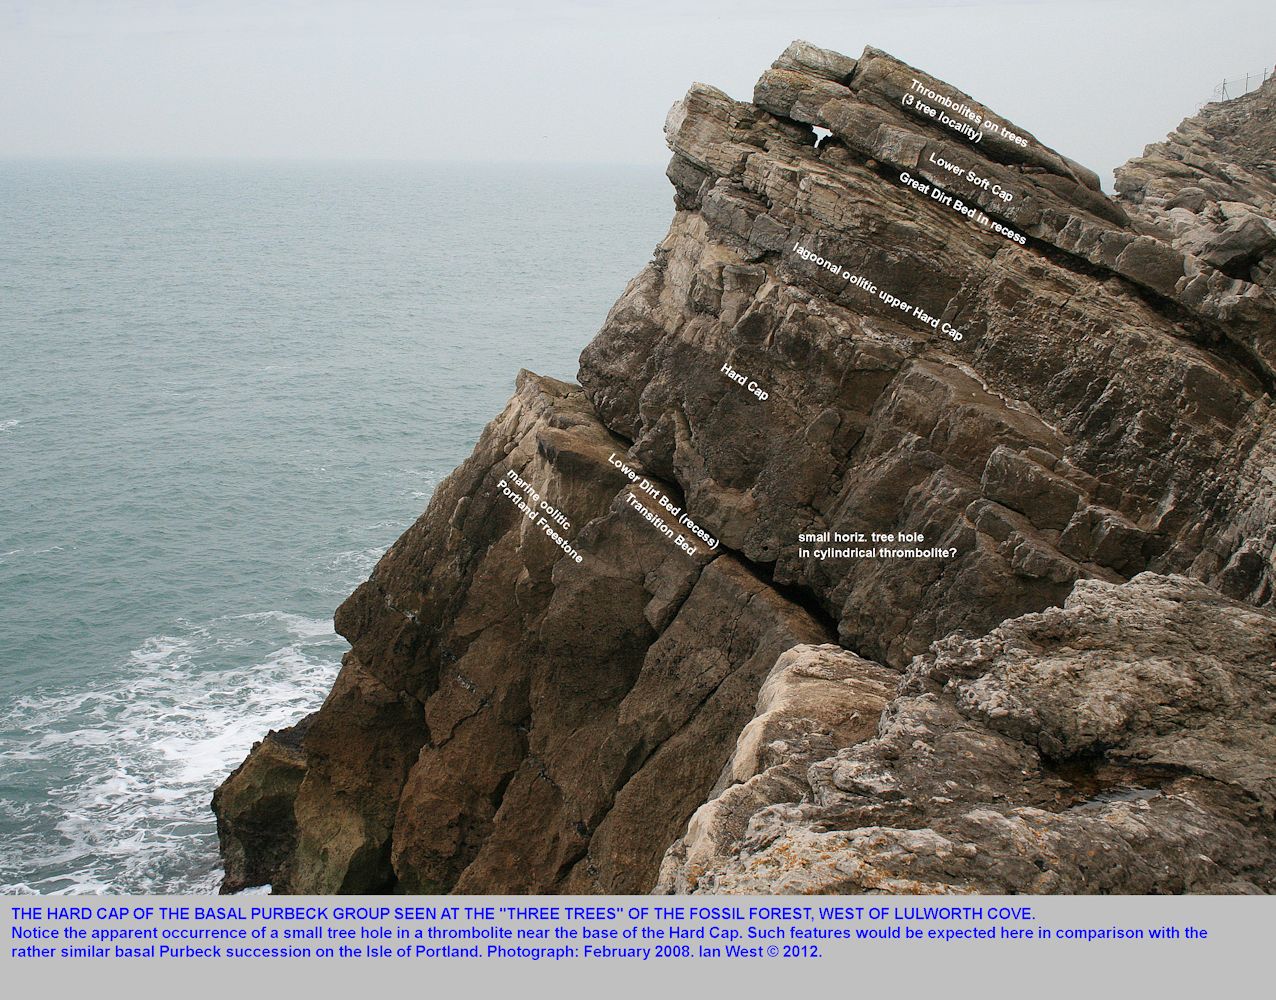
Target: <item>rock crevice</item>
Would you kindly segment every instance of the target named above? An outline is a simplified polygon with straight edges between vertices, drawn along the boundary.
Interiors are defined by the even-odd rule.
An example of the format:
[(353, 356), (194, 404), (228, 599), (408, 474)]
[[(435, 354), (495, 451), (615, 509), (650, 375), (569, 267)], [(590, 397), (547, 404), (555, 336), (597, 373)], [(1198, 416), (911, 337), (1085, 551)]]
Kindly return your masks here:
[(215, 796), (228, 891), (268, 883), (278, 892), (1019, 892), (1273, 892), (1276, 882), (1272, 837), (1276, 550), (1276, 287), (1276, 84), (1204, 111), (1118, 172), (1117, 198), (1105, 196), (1095, 175), (968, 95), (871, 47), (856, 59), (796, 41), (763, 74), (749, 103), (696, 83), (666, 119), (675, 213), (668, 233), (582, 354), (578, 386), (523, 372), (508, 406), (335, 618), (352, 647), (330, 696), (310, 720), (261, 741)]

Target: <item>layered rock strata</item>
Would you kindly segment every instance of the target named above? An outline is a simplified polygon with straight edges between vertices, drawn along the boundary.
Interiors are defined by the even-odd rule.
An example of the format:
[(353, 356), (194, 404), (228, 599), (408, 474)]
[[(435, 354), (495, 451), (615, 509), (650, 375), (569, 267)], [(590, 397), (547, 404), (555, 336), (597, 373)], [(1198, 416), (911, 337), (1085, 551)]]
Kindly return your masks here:
[[(869, 737), (812, 759), (805, 742), (824, 738), (825, 721), (798, 705), (769, 710), (769, 725), (788, 728), (760, 760), (747, 729), (732, 760), (733, 785), (697, 811), (684, 838), (670, 849), (659, 883), (662, 891), (737, 893), (1251, 893), (1276, 891), (1272, 831), (1276, 792), (1276, 716), (1272, 702), (1276, 614), (1241, 605), (1187, 579), (1146, 573), (1123, 585), (1081, 580), (1063, 606), (1015, 618), (977, 640), (949, 637), (912, 662), (900, 690)], [(853, 654), (840, 650), (822, 653), (823, 667), (871, 684), (872, 675)], [(838, 691), (822, 704), (873, 699), (877, 693)]]
[(1276, 85), (1204, 112), (1118, 173), (1118, 198), (1105, 196), (1096, 176), (965, 94), (870, 47), (856, 60), (797, 41), (761, 77), (750, 103), (697, 83), (667, 119), (676, 212), (668, 234), (582, 355), (578, 387), (522, 372), (513, 400), (335, 618), (352, 648), (323, 708), (295, 729), (265, 738), (215, 798), (229, 890), (267, 882), (280, 892), (572, 892), (767, 891), (1078, 892), (1273, 891), (1276, 866), (1272, 829), (1276, 644), (1276, 428), (1270, 392), (1276, 372), (1276, 181), (1271, 126)]

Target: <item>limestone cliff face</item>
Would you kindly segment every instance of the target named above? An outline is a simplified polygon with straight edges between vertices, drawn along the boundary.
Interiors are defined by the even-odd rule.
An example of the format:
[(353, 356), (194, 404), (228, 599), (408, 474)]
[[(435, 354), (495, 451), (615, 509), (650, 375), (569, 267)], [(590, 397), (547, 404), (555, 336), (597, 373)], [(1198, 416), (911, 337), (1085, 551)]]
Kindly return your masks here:
[[(352, 648), (324, 707), (291, 731), (269, 734), (215, 796), (229, 890), (266, 882), (283, 892), (891, 891), (1276, 891), (1276, 744), (1276, 426), (1270, 392), (1276, 372), (1276, 85), (1204, 112), (1118, 173), (1118, 199), (1105, 197), (1095, 176), (968, 96), (872, 48), (857, 60), (796, 42), (763, 75), (749, 104), (697, 83), (666, 122), (676, 209), (669, 233), (582, 355), (578, 387), (522, 372), (514, 399), (336, 617)], [(873, 533), (922, 538), (873, 545)]]

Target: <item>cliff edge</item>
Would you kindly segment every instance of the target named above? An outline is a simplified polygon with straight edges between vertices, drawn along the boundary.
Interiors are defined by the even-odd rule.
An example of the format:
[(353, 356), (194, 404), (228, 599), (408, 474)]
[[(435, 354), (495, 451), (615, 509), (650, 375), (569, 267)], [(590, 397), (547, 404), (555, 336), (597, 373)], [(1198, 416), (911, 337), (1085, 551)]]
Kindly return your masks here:
[(323, 707), (291, 729), (268, 734), (214, 795), (228, 891), (269, 883), (276, 892), (1276, 892), (1276, 555), (1276, 125), (1276, 84), (1204, 111), (1120, 170), (1114, 199), (1091, 172), (958, 90), (871, 47), (857, 59), (795, 41), (762, 76), (749, 103), (696, 83), (666, 121), (676, 211), (668, 234), (582, 354), (578, 386), (522, 372), (509, 405), (335, 617), (352, 648)]

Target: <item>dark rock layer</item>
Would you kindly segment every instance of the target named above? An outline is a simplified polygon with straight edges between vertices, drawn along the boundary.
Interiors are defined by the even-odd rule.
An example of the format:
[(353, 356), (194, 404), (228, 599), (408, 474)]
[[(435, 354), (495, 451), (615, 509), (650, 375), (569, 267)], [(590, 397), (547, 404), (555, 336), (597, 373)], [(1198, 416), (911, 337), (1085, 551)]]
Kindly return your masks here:
[[(328, 701), (302, 728), (263, 740), (215, 797), (229, 890), (268, 882), (283, 892), (604, 892), (665, 891), (1271, 891), (1276, 628), (1276, 440), (1270, 390), (1276, 377), (1276, 178), (1271, 127), (1276, 85), (1204, 112), (1118, 173), (1118, 199), (1105, 197), (1095, 175), (958, 91), (872, 48), (857, 60), (796, 42), (763, 75), (749, 104), (697, 83), (666, 122), (676, 209), (670, 231), (581, 357), (580, 388), (523, 372), (513, 399), (335, 619), (352, 646)], [(817, 558), (811, 551), (872, 546), (798, 537), (920, 534), (913, 547), (942, 555)]]

